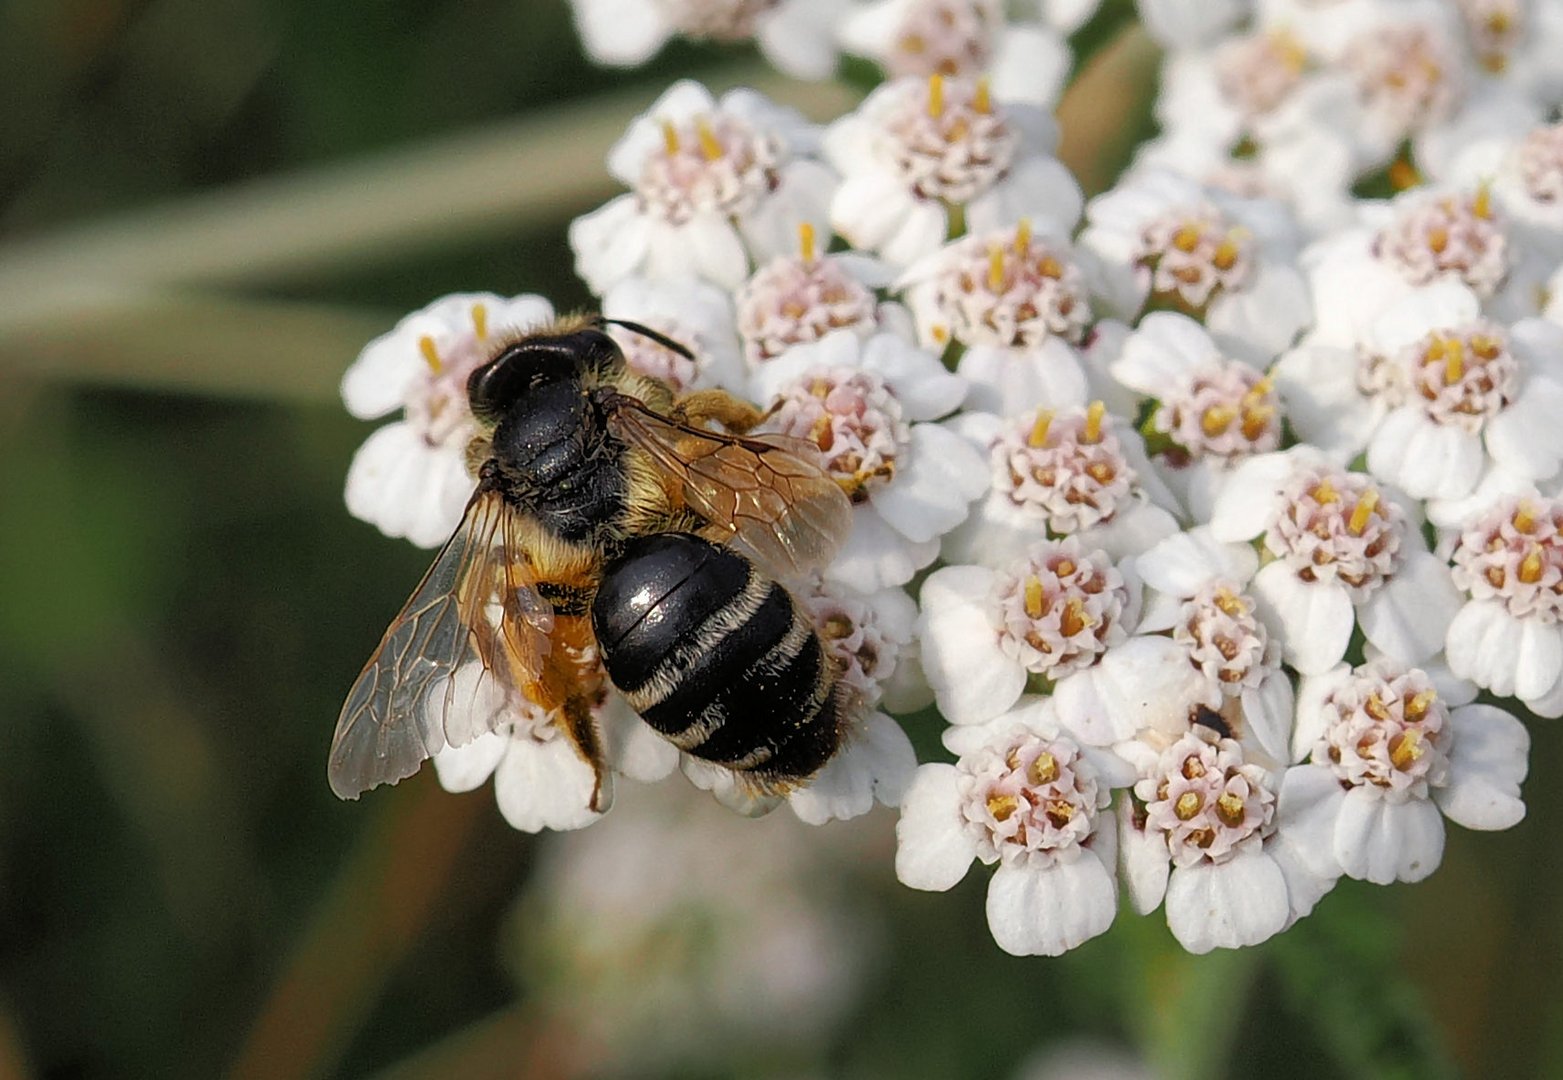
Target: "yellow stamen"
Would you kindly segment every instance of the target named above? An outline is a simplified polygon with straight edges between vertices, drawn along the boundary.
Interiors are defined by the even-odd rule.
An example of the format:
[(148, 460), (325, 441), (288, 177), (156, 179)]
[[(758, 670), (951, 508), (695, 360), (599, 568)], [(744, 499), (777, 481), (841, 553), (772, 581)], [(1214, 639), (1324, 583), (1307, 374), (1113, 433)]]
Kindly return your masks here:
[(816, 257), (816, 239), (815, 230), (812, 223), (805, 221), (799, 224), (800, 252), (801, 258), (804, 263), (812, 263)]
[(1472, 211), (1478, 218), (1487, 219), (1492, 218), (1492, 198), (1490, 182), (1485, 181), (1480, 184), (1472, 202)]
[(1037, 576), (1033, 575), (1027, 578), (1024, 585), (1024, 608), (1028, 617), (1034, 619), (1040, 618), (1046, 609), (1045, 597), (1041, 580)]
[(442, 371), (443, 365), (437, 351), (433, 338), (427, 335), (423, 335), (419, 339), (418, 346), (430, 369), (437, 375)]
[(479, 303), (473, 303), (471, 310), (471, 315), (475, 333), (478, 339), (486, 339), (488, 335), (488, 316), (486, 305)]
[(1436, 699), (1436, 690), (1428, 689), (1417, 694), (1406, 704), (1405, 713), (1407, 719), (1413, 721), (1419, 721), (1427, 712)]
[(1060, 621), (1060, 632), (1067, 637), (1072, 637), (1095, 624), (1085, 609), (1084, 601), (1077, 597), (1069, 599)]
[(1519, 567), (1518, 576), (1521, 582), (1525, 584), (1534, 584), (1541, 579), (1544, 567), (1542, 551), (1539, 545), (1532, 545)]
[(1020, 800), (1014, 796), (1008, 795), (993, 794), (988, 797), (986, 801), (987, 808), (994, 819), (1001, 822), (1007, 820), (1019, 808)]
[(1380, 697), (1375, 693), (1369, 696), (1363, 707), (1366, 712), (1376, 720), (1383, 721), (1390, 719), (1390, 713)]
[(1094, 444), (1100, 441), (1103, 421), (1105, 414), (1105, 405), (1102, 401), (1093, 401), (1088, 407), (1083, 435), (1085, 442)]
[(936, 73), (929, 76), (929, 89), (927, 109), (929, 116), (935, 119), (941, 118), (944, 108), (944, 88), (943, 77)]
[(1423, 733), (1417, 729), (1409, 729), (1403, 731), (1391, 739), (1389, 748), (1391, 764), (1398, 770), (1406, 771), (1425, 755), (1427, 747)]
[(1235, 617), (1246, 613), (1247, 608), (1241, 600), (1230, 589), (1220, 588), (1216, 593), (1214, 599), (1216, 606), (1227, 615)]
[(941, 324), (937, 324), (930, 328), (930, 334), (936, 342), (942, 345), (946, 344), (949, 339), (950, 333), (948, 328)]
[(1212, 438), (1219, 436), (1225, 432), (1237, 415), (1235, 410), (1226, 406), (1214, 406), (1204, 411), (1201, 420), (1201, 428), (1205, 435)]
[(1076, 572), (1077, 568), (1076, 564), (1070, 559), (1065, 558), (1058, 561), (1052, 568), (1055, 575), (1060, 579), (1065, 579), (1071, 576)]
[(973, 102), (973, 109), (980, 114), (988, 114), (992, 112), (991, 94), (988, 77), (984, 76), (977, 81)]
[(1028, 768), (1027, 773), (1028, 780), (1034, 785), (1041, 785), (1055, 781), (1061, 772), (1055, 758), (1051, 753), (1042, 752), (1032, 763)]
[(1361, 536), (1367, 525), (1379, 502), (1379, 493), (1374, 489), (1370, 488), (1361, 495), (1352, 512), (1348, 525), (1349, 530), (1353, 536)]
[(708, 120), (702, 117), (696, 121), (696, 128), (702, 153), (708, 161), (716, 161), (722, 158), (724, 151), (722, 144), (716, 135)]
[(1217, 817), (1229, 827), (1238, 827), (1243, 823), (1245, 812), (1244, 800), (1239, 796), (1228, 791), (1217, 798)]
[(1317, 484), (1312, 493), (1315, 501), (1322, 505), (1329, 505), (1340, 501), (1339, 493), (1335, 490), (1328, 477), (1325, 477)]
[(1001, 244), (995, 243), (989, 249), (988, 284), (991, 291), (996, 294), (1003, 291), (1005, 280), (1004, 250)]
[(1537, 522), (1532, 505), (1527, 501), (1520, 501), (1512, 518), (1513, 526), (1521, 533), (1531, 533)]
[(1450, 338), (1445, 341), (1444, 380), (1446, 385), (1454, 385), (1462, 379), (1464, 374), (1464, 347), (1462, 341), (1457, 338)]
[(1250, 441), (1257, 441), (1265, 432), (1271, 419), (1275, 415), (1276, 409), (1270, 406), (1261, 406), (1254, 408), (1245, 408), (1242, 414), (1243, 418), (1242, 429), (1243, 436)]
[(1236, 263), (1240, 250), (1236, 242), (1229, 233), (1228, 238), (1222, 241), (1215, 250), (1212, 256), (1212, 263), (1219, 270), (1230, 270)]
[(1179, 820), (1187, 821), (1198, 815), (1203, 806), (1203, 799), (1199, 792), (1193, 791), (1186, 791), (1178, 797), (1174, 804), (1174, 812)]
[(681, 148), (677, 131), (673, 123), (665, 119), (660, 122), (664, 140), (665, 152), (670, 156), (678, 153)]
[(1040, 410), (1037, 415), (1027, 439), (1028, 446), (1035, 448), (1043, 448), (1046, 444), (1053, 413), (1049, 410)]
[(1244, 394), (1245, 403), (1258, 400), (1268, 395), (1272, 392), (1274, 385), (1272, 375), (1266, 374)]
[(1202, 235), (1200, 227), (1194, 224), (1186, 224), (1177, 230), (1172, 239), (1172, 246), (1178, 250), (1189, 254), (1197, 248)]
[(1029, 218), (1022, 217), (1017, 225), (1014, 238), (1014, 251), (1019, 256), (1025, 256), (1029, 251), (1032, 235), (1032, 230)]

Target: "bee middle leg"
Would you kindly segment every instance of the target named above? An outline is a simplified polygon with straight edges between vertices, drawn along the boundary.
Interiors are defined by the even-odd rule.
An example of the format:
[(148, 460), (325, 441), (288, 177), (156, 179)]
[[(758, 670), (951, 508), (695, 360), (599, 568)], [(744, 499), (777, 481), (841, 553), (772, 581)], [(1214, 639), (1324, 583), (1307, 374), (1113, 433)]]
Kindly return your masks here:
[(672, 414), (675, 419), (696, 426), (702, 426), (713, 419), (729, 432), (742, 435), (757, 426), (767, 415), (766, 411), (721, 389), (706, 389), (691, 392), (677, 399), (673, 405)]

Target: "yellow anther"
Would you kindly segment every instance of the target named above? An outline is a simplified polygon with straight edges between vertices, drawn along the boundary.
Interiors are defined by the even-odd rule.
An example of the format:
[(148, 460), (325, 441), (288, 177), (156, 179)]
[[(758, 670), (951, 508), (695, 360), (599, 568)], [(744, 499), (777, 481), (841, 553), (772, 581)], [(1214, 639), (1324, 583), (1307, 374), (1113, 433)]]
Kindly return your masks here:
[(1430, 230), (1428, 234), (1428, 246), (1433, 252), (1441, 254), (1447, 249), (1450, 237), (1447, 228), (1438, 227)]
[(1214, 599), (1216, 606), (1225, 614), (1236, 617), (1246, 613), (1247, 607), (1239, 597), (1230, 590), (1224, 587), (1217, 590)]
[(1038, 786), (1052, 782), (1058, 778), (1060, 771), (1057, 761), (1052, 754), (1043, 751), (1030, 765), (1027, 770), (1027, 778), (1032, 785)]
[(1544, 563), (1541, 546), (1533, 544), (1522, 561), (1518, 571), (1518, 577), (1523, 584), (1534, 584), (1542, 578)]
[(1471, 209), (1474, 215), (1483, 219), (1490, 219), (1492, 215), (1492, 198), (1490, 181), (1483, 181), (1479, 186), (1473, 199)]
[(995, 243), (989, 247), (988, 284), (991, 291), (996, 294), (1003, 291), (1005, 283), (1005, 260), (1004, 249), (1001, 244)]
[(1464, 373), (1465, 352), (1463, 342), (1457, 338), (1447, 338), (1444, 353), (1444, 380), (1446, 385), (1454, 385), (1462, 380)]
[(1037, 271), (1043, 277), (1055, 280), (1061, 279), (1065, 269), (1059, 260), (1050, 255), (1045, 255), (1038, 260)]
[(1189, 223), (1179, 228), (1172, 238), (1172, 246), (1178, 250), (1187, 253), (1191, 253), (1198, 247), (1202, 234), (1202, 229), (1196, 224)]
[(1017, 224), (1014, 237), (1013, 246), (1015, 253), (1019, 256), (1025, 256), (1029, 251), (1032, 238), (1032, 228), (1029, 218), (1023, 216)]
[(929, 76), (929, 88), (927, 110), (930, 117), (937, 119), (942, 116), (944, 109), (944, 81), (942, 75), (936, 73)]
[(1427, 746), (1423, 732), (1418, 729), (1407, 729), (1398, 734), (1390, 740), (1389, 749), (1391, 763), (1397, 770), (1406, 771), (1426, 754)]
[(1419, 721), (1427, 712), (1436, 699), (1436, 691), (1430, 688), (1415, 695), (1407, 704), (1405, 708), (1406, 719), (1413, 721)]
[(1265, 374), (1244, 394), (1244, 402), (1256, 401), (1272, 393), (1274, 386), (1274, 382), (1271, 374)]
[(1329, 505), (1340, 501), (1340, 496), (1333, 486), (1329, 478), (1325, 477), (1321, 479), (1312, 492), (1314, 500), (1322, 505)]
[(1521, 500), (1511, 520), (1516, 530), (1522, 533), (1532, 533), (1537, 521), (1532, 504), (1528, 501)]
[(1243, 413), (1242, 432), (1244, 437), (1251, 441), (1256, 441), (1265, 433), (1270, 421), (1277, 411), (1274, 407), (1266, 405), (1252, 408), (1244, 408)]
[(1071, 560), (1064, 558), (1051, 567), (1055, 575), (1061, 580), (1066, 579), (1073, 575), (1077, 569), (1076, 564)]
[(803, 263), (812, 263), (816, 257), (816, 239), (815, 230), (811, 222), (804, 221), (799, 224), (800, 255)]
[(696, 129), (701, 149), (704, 156), (708, 161), (717, 161), (724, 155), (724, 147), (707, 119), (703, 117), (696, 121)]
[(1402, 191), (1421, 186), (1424, 182), (1424, 178), (1413, 164), (1402, 157), (1395, 160), (1388, 169), (1388, 178), (1393, 190)]
[(986, 803), (988, 810), (996, 821), (1003, 822), (1013, 815), (1020, 805), (1020, 801), (1016, 796), (1000, 794), (992, 794), (987, 798)]
[(677, 154), (681, 148), (677, 130), (672, 121), (664, 119), (660, 122), (666, 152), (669, 156)]
[(1229, 270), (1236, 264), (1240, 251), (1239, 244), (1230, 236), (1219, 244), (1212, 255), (1212, 263), (1219, 270)]
[(1223, 434), (1229, 427), (1237, 415), (1236, 410), (1227, 406), (1213, 406), (1205, 410), (1201, 418), (1201, 429), (1206, 436), (1213, 438)]
[(977, 81), (973, 101), (973, 109), (980, 114), (988, 114), (992, 112), (991, 94), (988, 76), (983, 76)]
[(1174, 804), (1174, 813), (1181, 822), (1190, 820), (1199, 814), (1203, 807), (1203, 796), (1197, 791), (1186, 791), (1177, 798)]
[(1028, 446), (1035, 448), (1041, 448), (1045, 446), (1054, 414), (1049, 410), (1040, 410), (1037, 415), (1027, 439)]
[(1369, 488), (1361, 496), (1353, 509), (1348, 525), (1349, 530), (1354, 537), (1362, 535), (1379, 503), (1379, 494), (1375, 489)]
[(1060, 621), (1060, 632), (1067, 637), (1072, 637), (1091, 627), (1094, 623), (1087, 612), (1083, 600), (1075, 596), (1068, 601)]
[(1090, 403), (1087, 410), (1083, 436), (1085, 442), (1094, 444), (1100, 441), (1105, 413), (1105, 405), (1102, 401), (1098, 400)]
[(488, 314), (486, 305), (479, 303), (474, 303), (471, 308), (471, 316), (475, 333), (478, 339), (486, 339), (488, 335)]
[(442, 371), (443, 365), (432, 336), (424, 335), (419, 338), (418, 344), (419, 349), (431, 370), (437, 375)]
[(1032, 619), (1040, 619), (1046, 609), (1046, 600), (1041, 580), (1035, 575), (1031, 575), (1024, 582), (1024, 608), (1028, 617)]
[(1246, 811), (1244, 800), (1239, 796), (1229, 791), (1219, 796), (1216, 802), (1217, 816), (1228, 827), (1236, 828), (1243, 823)]
[(941, 324), (936, 324), (930, 328), (930, 336), (938, 343), (942, 345), (946, 344), (949, 340), (950, 334), (949, 328)]
[(1390, 713), (1380, 697), (1375, 693), (1369, 695), (1363, 706), (1365, 712), (1378, 721), (1385, 721), (1390, 719)]

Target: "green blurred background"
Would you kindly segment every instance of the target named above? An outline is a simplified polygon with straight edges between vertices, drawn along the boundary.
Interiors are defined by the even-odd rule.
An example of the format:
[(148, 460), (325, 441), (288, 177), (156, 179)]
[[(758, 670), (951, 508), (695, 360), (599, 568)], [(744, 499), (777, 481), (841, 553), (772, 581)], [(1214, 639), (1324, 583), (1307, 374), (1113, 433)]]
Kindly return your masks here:
[[(1444, 868), (1418, 887), (1341, 886), (1313, 917), (1261, 949), (1194, 959), (1177, 952), (1158, 917), (1133, 919), (1060, 961), (1009, 959), (990, 942), (983, 917), (981, 871), (948, 896), (901, 890), (890, 868), (892, 814), (816, 832), (777, 818), (727, 841), (737, 905), (796, 897), (838, 913), (860, 961), (824, 1022), (781, 1022), (765, 1036), (712, 1019), (671, 1049), (645, 1050), (675, 992), (651, 976), (674, 940), (693, 983), (720, 987), (720, 910), (656, 924), (636, 954), (593, 956), (591, 919), (557, 919), (539, 865), (573, 859), (587, 834), (530, 838), (507, 829), (487, 792), (447, 796), (426, 774), (355, 804), (337, 803), (324, 784), (325, 753), (341, 696), (429, 556), (347, 517), (340, 497), (347, 461), (370, 429), (335, 402), (335, 381), (361, 345), (407, 311), (451, 290), (538, 291), (565, 308), (587, 304), (563, 237), (567, 221), (615, 193), (600, 154), (673, 77), (690, 73), (721, 86), (752, 81), (823, 120), (851, 106), (846, 88), (787, 84), (745, 52), (676, 44), (637, 72), (597, 71), (583, 60), (563, 0), (350, 3), (295, 0), (9, 0), (0, 4), (0, 1044), (0, 1077), (570, 1076), (574, 1075), (1008, 1077), (1033, 1055), (1084, 1036), (1133, 1049), (1166, 1076), (1563, 1076), (1563, 860), (1556, 855), (1563, 740), (1556, 724), (1536, 723), (1526, 822), (1495, 837), (1452, 830)], [(1066, 153), (1093, 190), (1108, 182), (1126, 117), (1144, 116), (1151, 50), (1128, 28), (1065, 103)], [(669, 829), (718, 831), (700, 795), (674, 779), (646, 815)], [(913, 730), (925, 755), (939, 754), (933, 728)], [(681, 874), (676, 853), (648, 873)]]

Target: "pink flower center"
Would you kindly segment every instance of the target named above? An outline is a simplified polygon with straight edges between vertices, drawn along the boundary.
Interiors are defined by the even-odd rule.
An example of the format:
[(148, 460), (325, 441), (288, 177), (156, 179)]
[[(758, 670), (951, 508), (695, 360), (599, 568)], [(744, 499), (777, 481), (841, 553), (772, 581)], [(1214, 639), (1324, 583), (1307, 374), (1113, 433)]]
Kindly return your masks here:
[(1174, 864), (1187, 867), (1205, 860), (1219, 864), (1256, 845), (1274, 830), (1275, 798), (1263, 768), (1244, 761), (1242, 748), (1234, 739), (1222, 738), (1209, 729), (1197, 725), (1162, 753), (1153, 774), (1137, 783), (1133, 792), (1146, 806), (1146, 828), (1164, 833)]
[(1128, 636), (1121, 620), (1130, 598), (1124, 576), (1103, 552), (1083, 553), (1075, 539), (1042, 542), (1032, 555), (998, 574), (993, 600), (997, 613), (1001, 649), (1031, 672), (1054, 681), (1091, 666), (1110, 648)]
[(1056, 244), (1034, 237), (1024, 220), (1015, 229), (964, 238), (945, 252), (933, 282), (933, 301), (943, 321), (934, 326), (934, 336), (946, 340), (951, 336), (962, 343), (1033, 349), (1053, 335), (1071, 343), (1080, 343), (1092, 318), (1083, 274)]
[(1378, 233), (1374, 241), (1374, 255), (1394, 267), (1410, 285), (1425, 285), (1445, 274), (1455, 274), (1483, 299), (1492, 296), (1508, 273), (1508, 244), (1503, 228), (1496, 219), (1489, 193), (1483, 188), (1473, 195), (1441, 197), (1414, 202), (1401, 210), (1395, 220)]
[(663, 145), (646, 158), (636, 191), (646, 206), (671, 224), (684, 224), (699, 212), (714, 212), (731, 218), (749, 214), (779, 184), (779, 170), (786, 153), (778, 137), (757, 131), (736, 117), (718, 113), (680, 125), (663, 120)]
[(906, 76), (925, 77), (936, 74), (947, 76), (979, 74), (990, 66), (993, 36), (1004, 21), (999, 6), (983, 0), (916, 0), (908, 8), (895, 32), (883, 63), (890, 78)]
[(1446, 707), (1439, 701), (1428, 676), (1418, 668), (1399, 673), (1387, 667), (1358, 667), (1346, 684), (1332, 693), (1325, 705), (1329, 718), (1325, 733), (1312, 750), (1313, 763), (1330, 767), (1345, 786), (1371, 785), (1387, 792), (1426, 797), (1428, 787), (1443, 784), (1448, 766), (1449, 717)]
[(1501, 74), (1508, 66), (1509, 58), (1524, 36), (1526, 16), (1522, 0), (1456, 0), (1474, 51), (1482, 65), (1489, 73)]
[(1358, 37), (1346, 55), (1345, 66), (1355, 80), (1358, 96), (1364, 108), (1376, 117), (1377, 125), (1391, 134), (1403, 137), (1414, 129), (1438, 123), (1452, 111), (1460, 92), (1456, 79), (1459, 68), (1451, 43), (1424, 24), (1387, 22)]
[(903, 419), (903, 407), (883, 380), (875, 373), (844, 368), (817, 368), (781, 390), (767, 426), (773, 430), (812, 442), (819, 450), (825, 467), (854, 501), (865, 501), (871, 488), (889, 483), (894, 477), (897, 458), (907, 448), (911, 428)]
[(875, 706), (883, 696), (882, 683), (894, 673), (902, 651), (912, 643), (908, 637), (892, 633), (884, 624), (875, 608), (861, 599), (849, 596), (827, 585), (816, 583), (812, 590), (800, 597), (828, 651), (841, 665), (843, 679), (856, 693), (859, 700), (867, 707)]
[(828, 256), (809, 258), (781, 256), (759, 269), (737, 293), (737, 321), (748, 361), (755, 365), (769, 360), (795, 345), (811, 343), (838, 329), (852, 329), (865, 337), (877, 327), (876, 304), (873, 293), (843, 270), (838, 261)]
[(1194, 315), (1199, 316), (1220, 291), (1239, 291), (1248, 285), (1256, 269), (1253, 240), (1246, 230), (1233, 226), (1214, 206), (1205, 205), (1170, 211), (1145, 226), (1135, 260), (1150, 271), (1152, 297)]
[(1453, 580), (1475, 600), (1500, 600), (1516, 618), (1535, 618), (1550, 626), (1563, 618), (1563, 505), (1554, 499), (1506, 499), (1465, 528), (1453, 554)]
[(896, 84), (896, 96), (884, 118), (885, 147), (893, 167), (913, 194), (920, 198), (963, 204), (988, 190), (1007, 173), (1018, 149), (1018, 138), (992, 103), (985, 81), (932, 75), (926, 83), (908, 79)]
[(1305, 583), (1338, 581), (1350, 591), (1354, 602), (1361, 602), (1397, 570), (1406, 524), (1404, 512), (1393, 501), (1382, 497), (1366, 475), (1327, 468), (1312, 468), (1297, 473), (1282, 490), (1279, 509), (1264, 537), (1266, 549), (1289, 565)]
[(1178, 387), (1164, 396), (1151, 419), (1152, 429), (1165, 435), (1192, 460), (1214, 457), (1229, 461), (1276, 449), (1280, 442), (1281, 428), (1278, 400), (1271, 382), (1250, 366), (1240, 362), (1222, 360), (1185, 373)]
[(1075, 742), (1065, 736), (1048, 739), (1021, 729), (1002, 745), (986, 748), (957, 765), (964, 820), (977, 839), (979, 856), (984, 862), (1041, 859), (1049, 866), (1055, 857), (1073, 858), (1072, 849), (1088, 841), (1095, 831), (1100, 811), (1108, 793)]
[(1528, 195), (1535, 201), (1550, 206), (1563, 201), (1563, 123), (1536, 128), (1526, 136), (1519, 148), (1519, 165), (1521, 177)]
[(1506, 335), (1500, 326), (1483, 320), (1467, 328), (1432, 332), (1406, 350), (1400, 361), (1409, 369), (1410, 392), (1419, 395), (1427, 415), (1439, 424), (1457, 426), (1474, 433), (1514, 400), (1519, 376), (1518, 364), (1508, 350)]
[(759, 18), (779, 5), (780, 0), (655, 0), (665, 13), (668, 20), (682, 35), (693, 38), (708, 38), (721, 41), (736, 41), (752, 37)]
[(1073, 409), (1057, 415), (1044, 410), (1025, 414), (998, 435), (989, 452), (994, 488), (1006, 495), (1011, 502), (1041, 518), (1038, 535), (1067, 536), (1112, 519), (1139, 488), (1136, 473), (1127, 462), (1110, 416), (1100, 402), (1086, 409)]
[(664, 382), (676, 392), (681, 393), (691, 388), (699, 378), (701, 367), (698, 359), (704, 355), (704, 342), (696, 331), (673, 318), (643, 319), (644, 325), (687, 347), (698, 358), (693, 360), (639, 333), (621, 326), (611, 326), (608, 331), (623, 351), (627, 365), (637, 373)]
[(1217, 81), (1224, 98), (1246, 116), (1258, 116), (1269, 112), (1282, 103), (1300, 83), (1307, 63), (1307, 54), (1301, 42), (1289, 32), (1279, 30), (1231, 39), (1217, 49), (1214, 58)]
[(1262, 623), (1254, 616), (1254, 602), (1234, 583), (1219, 581), (1204, 585), (1196, 595), (1183, 604), (1178, 624), (1173, 629), (1173, 639), (1188, 648), (1191, 662), (1227, 697), (1238, 697), (1244, 690), (1256, 687), (1275, 666), (1275, 650)]

